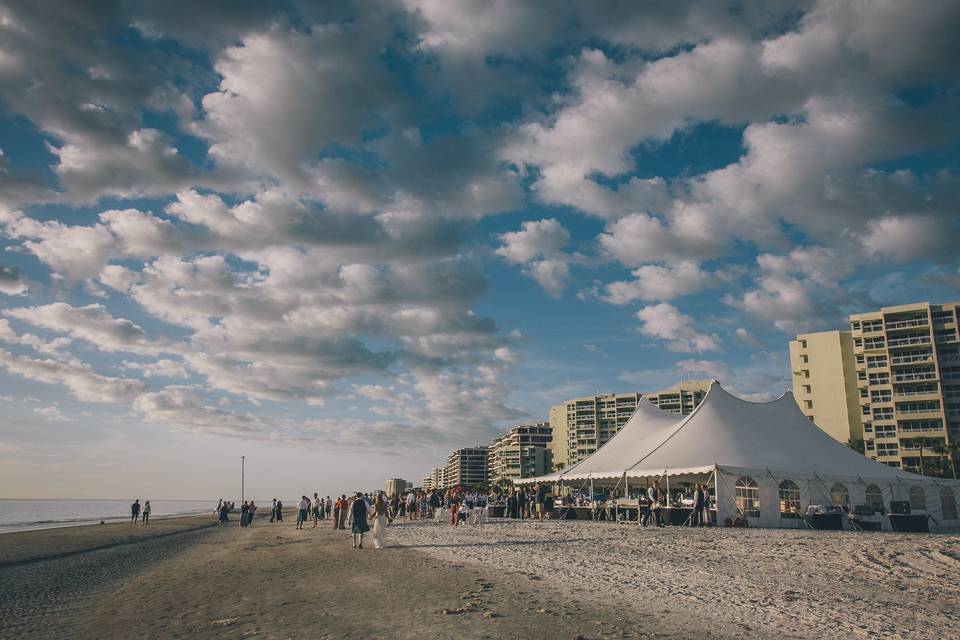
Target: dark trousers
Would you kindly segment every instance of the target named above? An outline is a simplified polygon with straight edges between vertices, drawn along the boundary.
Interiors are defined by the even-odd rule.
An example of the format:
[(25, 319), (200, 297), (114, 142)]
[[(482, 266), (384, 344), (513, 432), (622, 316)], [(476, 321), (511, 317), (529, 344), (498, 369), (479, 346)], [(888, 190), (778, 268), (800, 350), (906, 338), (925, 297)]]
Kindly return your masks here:
[(655, 509), (648, 509), (644, 515), (642, 521), (641, 525), (646, 527), (652, 514), (653, 516), (654, 514), (656, 526), (664, 526), (664, 524), (660, 508)]
[(702, 518), (703, 506), (695, 504), (689, 523), (690, 523), (690, 526), (703, 526)]

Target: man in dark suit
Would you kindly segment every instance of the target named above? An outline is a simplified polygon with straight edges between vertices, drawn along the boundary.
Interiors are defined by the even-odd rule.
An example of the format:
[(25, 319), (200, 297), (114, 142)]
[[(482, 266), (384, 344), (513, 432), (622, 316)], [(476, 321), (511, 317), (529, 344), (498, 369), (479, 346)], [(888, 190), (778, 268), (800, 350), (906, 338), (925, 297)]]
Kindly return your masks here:
[(647, 495), (650, 502), (648, 510), (644, 515), (641, 525), (646, 527), (652, 512), (655, 517), (655, 521), (658, 527), (663, 527), (664, 525), (661, 513), (662, 501), (661, 493), (658, 480), (654, 480), (653, 485), (647, 489)]
[(690, 526), (702, 526), (703, 496), (701, 485), (697, 484), (695, 488), (693, 510), (690, 520)]

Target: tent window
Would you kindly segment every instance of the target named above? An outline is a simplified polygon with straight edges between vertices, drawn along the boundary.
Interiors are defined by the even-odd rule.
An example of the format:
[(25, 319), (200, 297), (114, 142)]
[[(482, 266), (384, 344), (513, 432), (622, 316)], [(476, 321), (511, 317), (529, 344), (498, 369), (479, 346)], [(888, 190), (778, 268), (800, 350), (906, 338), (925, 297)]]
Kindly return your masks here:
[(953, 490), (949, 487), (943, 486), (940, 491), (942, 515), (944, 519), (952, 520), (956, 520), (958, 516), (956, 499)]
[(883, 510), (883, 497), (880, 489), (877, 485), (871, 484), (866, 487), (866, 497), (865, 501), (867, 505), (878, 511)]
[(927, 507), (925, 494), (923, 488), (918, 486), (913, 486), (910, 490), (910, 502), (911, 510), (921, 511), (925, 511)]
[(738, 479), (735, 488), (735, 500), (738, 511), (742, 513), (743, 517), (752, 517), (756, 518), (760, 517), (760, 506), (759, 489), (757, 484), (751, 477), (743, 476)]
[(831, 497), (833, 505), (842, 507), (849, 512), (850, 504), (850, 498), (848, 489), (843, 483), (835, 483), (831, 488)]
[(798, 485), (790, 480), (784, 480), (779, 485), (779, 492), (780, 514), (781, 518), (800, 518), (800, 491)]

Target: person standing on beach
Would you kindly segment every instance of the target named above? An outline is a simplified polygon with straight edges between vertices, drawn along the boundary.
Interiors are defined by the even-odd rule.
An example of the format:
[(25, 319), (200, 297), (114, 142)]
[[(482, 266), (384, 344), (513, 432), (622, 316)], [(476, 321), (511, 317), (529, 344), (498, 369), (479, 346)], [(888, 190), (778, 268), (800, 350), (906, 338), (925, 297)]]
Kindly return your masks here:
[(313, 528), (317, 528), (320, 520), (321, 501), (316, 491), (313, 498), (311, 502), (311, 506), (313, 522)]
[(218, 526), (224, 526), (228, 521), (229, 512), (230, 510), (229, 505), (221, 501), (218, 517)]
[(544, 521), (545, 509), (545, 504), (548, 491), (548, 487), (546, 483), (537, 483), (535, 490), (536, 515), (540, 522)]
[(386, 537), (388, 504), (385, 493), (379, 492), (375, 500), (373, 511), (374, 522), (373, 533), (373, 541), (375, 549), (384, 549), (386, 545), (385, 535)]
[(658, 480), (654, 480), (653, 485), (649, 488), (647, 492), (650, 503), (648, 510), (644, 516), (641, 523), (644, 528), (649, 521), (651, 513), (655, 516), (655, 522), (658, 527), (663, 527), (664, 525), (661, 513), (662, 506), (661, 501), (662, 498)]
[(527, 496), (525, 490), (521, 489), (517, 495), (517, 500), (519, 515), (520, 520), (525, 519), (527, 515), (526, 511), (527, 507)]
[(341, 531), (346, 529), (346, 522), (348, 514), (348, 509), (349, 505), (347, 500), (345, 494), (342, 493), (340, 501), (340, 512), (338, 520), (338, 527)]
[(283, 506), (282, 502), (279, 498), (276, 503), (276, 522), (283, 522)]
[(249, 506), (248, 515), (248, 526), (252, 526), (256, 511), (257, 507), (254, 501), (251, 501)]
[(249, 504), (245, 501), (244, 501), (241, 508), (241, 515), (239, 523), (239, 527), (243, 527), (247, 526), (249, 510)]
[(692, 527), (702, 526), (701, 517), (702, 519), (703, 503), (703, 496), (702, 489), (700, 484), (696, 484), (693, 496), (693, 510), (689, 520), (689, 525)]
[(328, 495), (325, 501), (325, 513), (326, 519), (331, 519), (332, 513), (332, 507), (333, 503), (330, 496)]
[(303, 529), (303, 524), (307, 519), (310, 502), (306, 496), (302, 496), (298, 504), (298, 516), (296, 524), (296, 529)]
[(350, 509), (350, 513), (352, 520), (352, 528), (354, 548), (362, 549), (363, 539), (363, 535), (370, 530), (367, 522), (369, 515), (368, 505), (361, 492), (357, 492)]
[(149, 519), (151, 512), (151, 504), (149, 500), (147, 500), (144, 505), (142, 512), (142, 521), (143, 525), (147, 525), (149, 523)]
[(273, 497), (272, 502), (270, 522), (271, 523), (275, 522), (276, 515), (277, 499)]
[(135, 502), (131, 506), (131, 520), (130, 524), (136, 524), (138, 521), (141, 509), (139, 499), (135, 499)]

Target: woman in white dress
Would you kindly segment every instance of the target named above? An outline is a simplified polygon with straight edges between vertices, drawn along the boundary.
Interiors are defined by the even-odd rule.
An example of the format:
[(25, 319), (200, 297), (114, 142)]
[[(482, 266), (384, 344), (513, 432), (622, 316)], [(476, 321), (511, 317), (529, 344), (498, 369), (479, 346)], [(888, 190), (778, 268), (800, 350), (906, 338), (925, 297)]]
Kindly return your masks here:
[(386, 547), (385, 535), (386, 537), (388, 504), (385, 494), (383, 492), (379, 492), (375, 500), (373, 511), (374, 524), (373, 529), (373, 544), (376, 549), (382, 549)]

